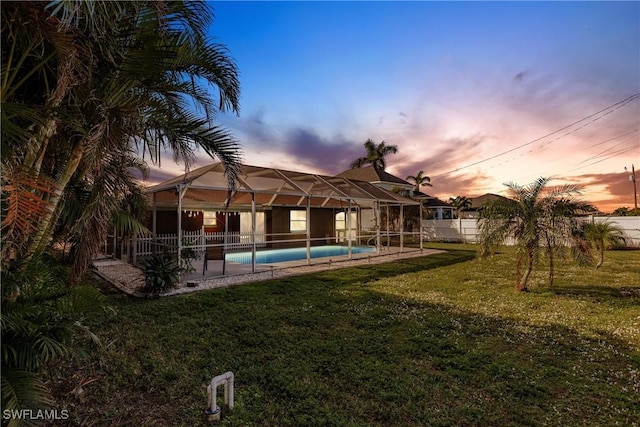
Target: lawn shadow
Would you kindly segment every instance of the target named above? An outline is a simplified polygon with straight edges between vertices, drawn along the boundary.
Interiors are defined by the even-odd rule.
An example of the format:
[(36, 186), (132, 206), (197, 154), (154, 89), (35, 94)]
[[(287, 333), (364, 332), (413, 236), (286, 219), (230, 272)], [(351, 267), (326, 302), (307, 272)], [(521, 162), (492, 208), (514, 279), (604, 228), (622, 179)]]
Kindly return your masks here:
[[(627, 425), (640, 417), (640, 406), (626, 390), (639, 390), (638, 378), (631, 375), (640, 363), (640, 353), (609, 333), (590, 339), (563, 325), (535, 326), (526, 321), (488, 316), (458, 307), (421, 300), (412, 296), (389, 294), (374, 283), (359, 287), (364, 277), (393, 277), (393, 270), (385, 268), (372, 272), (365, 269), (341, 270), (280, 280), (278, 286), (250, 285), (176, 298), (122, 304), (120, 326), (110, 329), (107, 339), (118, 337), (120, 349), (112, 348), (105, 353), (108, 372), (73, 413), (79, 418), (98, 422), (112, 418), (132, 425), (149, 423), (148, 407), (154, 408), (154, 416), (168, 425), (203, 425), (204, 393), (197, 388), (216, 373), (232, 370), (236, 376), (236, 406), (224, 421), (224, 425), (431, 426), (466, 425)], [(395, 275), (463, 262), (469, 254), (459, 253), (426, 262), (427, 258), (398, 264)], [(102, 398), (106, 394), (112, 396), (107, 406)]]
[[(470, 261), (476, 258), (476, 252), (468, 250), (447, 250), (447, 251), (429, 255), (423, 257), (403, 258), (393, 261), (376, 264), (371, 264), (340, 268), (320, 272), (304, 274), (297, 277), (296, 281), (301, 278), (313, 276), (314, 277), (320, 277), (328, 282), (335, 281), (337, 286), (343, 286), (361, 282), (374, 282), (381, 279), (443, 267)], [(280, 283), (287, 279), (281, 279)]]
[(624, 306), (635, 306), (640, 305), (640, 287), (636, 287), (626, 286), (617, 288), (609, 286), (599, 285), (564, 285), (560, 286), (554, 286), (551, 292), (556, 295), (564, 297), (573, 298), (585, 301), (611, 304), (617, 307)]

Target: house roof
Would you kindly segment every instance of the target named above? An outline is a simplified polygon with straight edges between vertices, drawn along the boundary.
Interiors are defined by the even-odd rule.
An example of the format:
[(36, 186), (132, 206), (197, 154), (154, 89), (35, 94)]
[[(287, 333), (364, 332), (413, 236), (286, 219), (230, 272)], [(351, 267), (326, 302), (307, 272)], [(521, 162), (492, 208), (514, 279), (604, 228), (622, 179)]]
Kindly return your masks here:
[(432, 197), (427, 195), (425, 196), (428, 196), (423, 199), (424, 200), (423, 204), (428, 207), (442, 207), (453, 208), (453, 206), (449, 203), (441, 200), (435, 197)]
[(418, 192), (414, 192), (414, 199), (422, 201), (424, 206), (431, 207), (442, 207), (453, 208), (453, 205), (438, 198), (429, 195), (420, 191), (416, 191)]
[(505, 199), (505, 197), (490, 193), (488, 193), (481, 196), (470, 198), (471, 202), (470, 210), (476, 210), (484, 206), (487, 202), (501, 199)]
[(336, 175), (336, 176), (344, 178), (368, 182), (371, 183), (388, 183), (404, 187), (412, 188), (416, 186), (402, 179), (383, 170), (377, 170), (372, 166), (368, 166), (366, 167), (355, 168), (346, 170)]
[(236, 190), (230, 195), (224, 167), (221, 163), (215, 163), (194, 170), (147, 189), (147, 194), (152, 194), (158, 205), (177, 206), (179, 198), (178, 191), (182, 191), (181, 203), (185, 206), (196, 207), (214, 204), (237, 206), (250, 206), (254, 202), (259, 206), (285, 205), (290, 206), (306, 206), (308, 201), (314, 207), (342, 207), (350, 204), (354, 206), (372, 206), (377, 202), (394, 205), (414, 205), (419, 203), (363, 181), (359, 181), (336, 176), (328, 176), (247, 165), (241, 165)]

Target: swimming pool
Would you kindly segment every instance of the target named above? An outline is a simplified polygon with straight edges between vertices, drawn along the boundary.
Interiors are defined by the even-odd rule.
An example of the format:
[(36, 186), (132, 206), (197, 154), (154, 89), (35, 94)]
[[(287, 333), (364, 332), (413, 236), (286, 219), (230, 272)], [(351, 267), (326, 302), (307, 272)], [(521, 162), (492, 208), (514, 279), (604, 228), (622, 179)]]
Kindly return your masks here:
[[(308, 253), (305, 246), (300, 248), (279, 249), (256, 251), (256, 264), (266, 264), (306, 259)], [(328, 245), (326, 246), (315, 246), (310, 248), (311, 258), (315, 258), (344, 255), (348, 255), (348, 247), (336, 245)], [(251, 264), (252, 253), (248, 251), (246, 252), (230, 253), (225, 255), (225, 261), (234, 262), (241, 264)], [(375, 252), (375, 247), (352, 246), (352, 254)]]

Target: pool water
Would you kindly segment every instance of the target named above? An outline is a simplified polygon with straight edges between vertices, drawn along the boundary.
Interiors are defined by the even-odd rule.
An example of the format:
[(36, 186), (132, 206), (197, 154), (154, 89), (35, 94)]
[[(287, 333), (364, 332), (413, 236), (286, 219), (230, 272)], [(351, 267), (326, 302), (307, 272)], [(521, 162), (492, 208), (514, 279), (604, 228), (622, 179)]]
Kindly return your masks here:
[[(306, 259), (307, 255), (307, 250), (305, 246), (301, 248), (279, 249), (256, 251), (256, 264), (266, 264)], [(310, 248), (311, 258), (317, 258), (333, 256), (348, 255), (348, 247), (336, 245), (328, 245), (326, 246), (315, 246)], [(248, 251), (246, 252), (230, 253), (225, 255), (225, 261), (234, 262), (241, 264), (251, 264), (252, 253)], [(352, 254), (375, 252), (375, 247), (352, 246)]]

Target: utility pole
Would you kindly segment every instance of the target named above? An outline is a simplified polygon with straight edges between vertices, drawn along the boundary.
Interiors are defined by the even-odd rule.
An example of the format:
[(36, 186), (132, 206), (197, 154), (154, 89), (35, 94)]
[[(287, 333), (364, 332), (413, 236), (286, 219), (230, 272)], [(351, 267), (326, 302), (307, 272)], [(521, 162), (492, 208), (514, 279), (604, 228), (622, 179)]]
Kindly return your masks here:
[[(638, 209), (637, 196), (637, 191), (636, 182), (635, 169), (633, 163), (631, 173), (629, 176), (629, 180), (633, 182), (634, 192), (634, 206), (636, 213)], [(625, 166), (625, 171), (627, 171), (627, 169)]]

